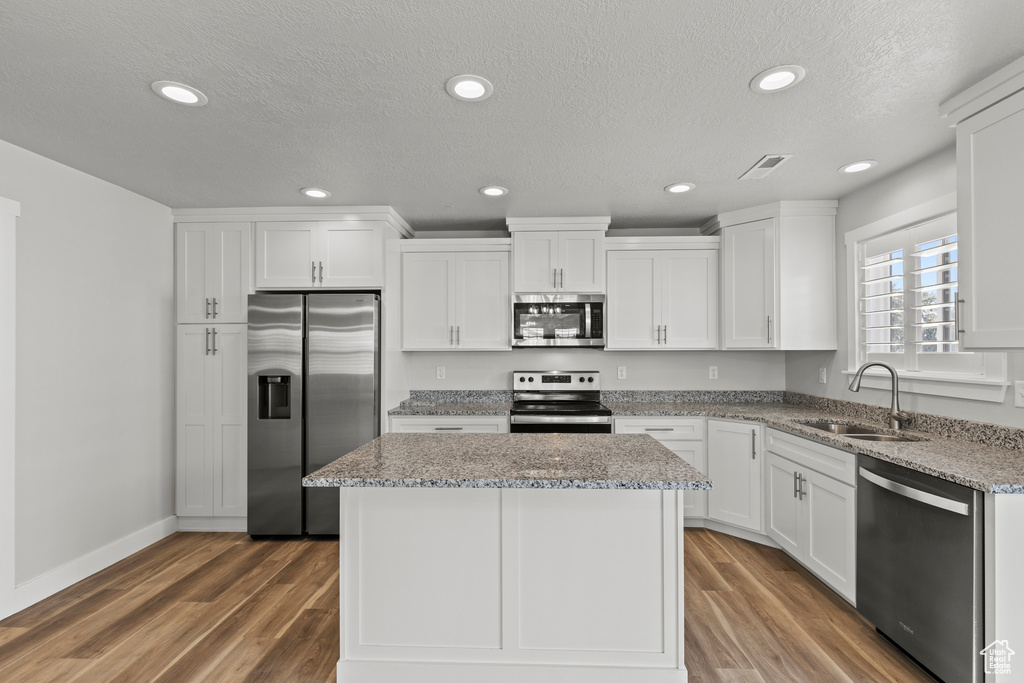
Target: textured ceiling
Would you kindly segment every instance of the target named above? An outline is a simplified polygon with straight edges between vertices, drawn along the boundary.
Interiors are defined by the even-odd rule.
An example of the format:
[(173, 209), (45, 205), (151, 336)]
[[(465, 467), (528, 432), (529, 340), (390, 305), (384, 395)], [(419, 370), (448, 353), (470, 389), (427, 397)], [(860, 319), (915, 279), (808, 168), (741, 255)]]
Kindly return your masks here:
[[(1024, 54), (1024, 3), (1019, 0), (442, 0), (173, 0), (0, 0), (0, 138), (177, 208), (323, 205), (296, 193), (303, 185), (325, 187), (331, 205), (391, 205), (416, 229), (503, 228), (505, 216), (611, 215), (614, 228), (695, 226), (714, 214), (781, 199), (832, 199), (953, 143), (953, 132), (938, 118), (938, 103)], [(749, 79), (767, 67), (789, 63), (804, 65), (808, 76), (797, 88), (767, 96), (751, 93)], [(445, 93), (445, 80), (460, 73), (478, 73), (494, 83), (494, 96), (480, 103), (457, 102)], [(178, 80), (202, 89), (211, 102), (203, 108), (174, 106), (152, 94), (151, 81)], [(764, 181), (737, 180), (761, 155), (789, 153), (795, 156)], [(839, 176), (840, 164), (863, 158), (878, 159), (879, 167), (861, 176)], [(698, 188), (687, 195), (669, 195), (661, 188), (675, 181), (692, 181)], [(509, 187), (511, 195), (493, 200), (477, 193), (487, 183)]]

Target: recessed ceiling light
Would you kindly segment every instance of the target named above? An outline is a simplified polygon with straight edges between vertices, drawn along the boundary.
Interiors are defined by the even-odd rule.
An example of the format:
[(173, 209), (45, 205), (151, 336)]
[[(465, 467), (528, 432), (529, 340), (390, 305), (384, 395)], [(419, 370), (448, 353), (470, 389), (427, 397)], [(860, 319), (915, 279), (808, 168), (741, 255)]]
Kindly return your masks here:
[(151, 84), (153, 91), (162, 97), (175, 103), (190, 106), (202, 106), (208, 103), (207, 97), (200, 91), (190, 86), (180, 83), (168, 81), (158, 81)]
[(671, 193), (676, 194), (688, 192), (694, 189), (695, 185), (692, 183), (675, 183), (664, 188), (665, 191)]
[(330, 192), (319, 188), (310, 187), (300, 189), (300, 193), (311, 198), (322, 199), (330, 196)]
[(878, 162), (874, 160), (864, 160), (850, 163), (843, 166), (838, 169), (839, 172), (848, 173), (856, 173), (864, 171), (874, 167)]
[(750, 82), (750, 87), (755, 93), (764, 94), (778, 92), (792, 87), (803, 79), (806, 73), (804, 69), (797, 65), (785, 65), (774, 67), (760, 73)]
[(446, 90), (452, 97), (464, 101), (480, 101), (489, 97), (493, 91), (493, 86), (488, 80), (479, 76), (468, 74), (456, 76), (448, 80), (446, 84)]
[(508, 189), (498, 186), (489, 186), (480, 188), (479, 192), (485, 195), (494, 197), (508, 194)]

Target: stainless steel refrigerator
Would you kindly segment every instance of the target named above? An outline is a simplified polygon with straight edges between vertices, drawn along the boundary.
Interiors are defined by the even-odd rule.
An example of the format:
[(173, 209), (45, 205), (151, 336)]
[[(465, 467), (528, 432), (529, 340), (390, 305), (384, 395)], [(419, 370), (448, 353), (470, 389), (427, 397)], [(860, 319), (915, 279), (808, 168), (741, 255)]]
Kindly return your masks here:
[(300, 478), (379, 436), (380, 301), (378, 295), (359, 293), (321, 293), (305, 294), (275, 293), (250, 295), (248, 303), (248, 534), (257, 535), (339, 534), (339, 494), (337, 488), (303, 489)]

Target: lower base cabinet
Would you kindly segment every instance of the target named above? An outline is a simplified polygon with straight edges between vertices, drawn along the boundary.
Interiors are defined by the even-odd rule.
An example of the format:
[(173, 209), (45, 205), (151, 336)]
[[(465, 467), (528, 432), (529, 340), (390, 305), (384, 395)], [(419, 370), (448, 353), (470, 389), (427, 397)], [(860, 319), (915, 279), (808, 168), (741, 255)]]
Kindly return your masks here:
[(504, 416), (392, 416), (390, 420), (390, 431), (394, 433), (509, 433), (508, 417)]
[(856, 600), (855, 559), (856, 525), (856, 455), (769, 428), (767, 433), (767, 535), (798, 561), (851, 603)]
[(708, 468), (707, 473), (713, 484), (713, 489), (708, 492), (708, 518), (763, 534), (762, 496), (763, 462), (760, 424), (708, 419), (707, 424)]
[[(614, 423), (614, 433), (644, 433), (649, 434), (678, 456), (703, 474), (707, 474), (707, 463), (705, 443), (705, 418), (669, 418), (645, 417), (643, 418), (615, 418)], [(684, 517), (689, 519), (704, 518), (707, 513), (707, 491), (683, 491)]]

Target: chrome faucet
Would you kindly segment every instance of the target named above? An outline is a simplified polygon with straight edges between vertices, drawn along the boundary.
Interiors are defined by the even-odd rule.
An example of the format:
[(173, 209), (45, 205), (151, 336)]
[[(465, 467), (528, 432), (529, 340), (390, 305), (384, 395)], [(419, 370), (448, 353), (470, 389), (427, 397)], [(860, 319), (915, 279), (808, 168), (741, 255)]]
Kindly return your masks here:
[(890, 414), (890, 428), (897, 430), (901, 428), (901, 423), (909, 421), (910, 417), (908, 414), (900, 410), (898, 392), (899, 392), (897, 371), (890, 365), (885, 362), (865, 362), (856, 372), (849, 389), (854, 392), (859, 392), (863, 375), (866, 369), (872, 366), (879, 366), (884, 368), (889, 371), (892, 377), (891, 387), (892, 395)]

